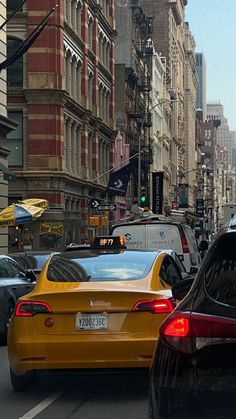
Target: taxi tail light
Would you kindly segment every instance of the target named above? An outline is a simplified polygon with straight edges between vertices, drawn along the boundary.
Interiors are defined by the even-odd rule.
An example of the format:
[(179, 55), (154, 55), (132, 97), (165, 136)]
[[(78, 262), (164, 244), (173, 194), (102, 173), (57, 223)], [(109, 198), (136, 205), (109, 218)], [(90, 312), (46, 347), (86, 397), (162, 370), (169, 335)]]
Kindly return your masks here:
[(160, 329), (160, 336), (168, 345), (179, 352), (189, 353), (193, 353), (207, 346), (223, 343), (227, 340), (228, 344), (231, 339), (235, 342), (236, 334), (236, 320), (227, 318), (197, 313), (182, 313), (176, 311), (163, 322)]
[(182, 237), (181, 239), (182, 245), (183, 253), (189, 253), (189, 246), (187, 240), (187, 238), (186, 237)]
[(48, 304), (44, 302), (32, 301), (19, 301), (16, 306), (15, 312), (15, 316), (18, 317), (31, 317), (37, 314), (50, 313), (52, 312), (51, 308)]
[(172, 312), (175, 306), (173, 299), (165, 299), (159, 298), (161, 299), (142, 300), (137, 302), (134, 306), (132, 310), (132, 311), (139, 312), (149, 312), (153, 314), (157, 314), (170, 313)]

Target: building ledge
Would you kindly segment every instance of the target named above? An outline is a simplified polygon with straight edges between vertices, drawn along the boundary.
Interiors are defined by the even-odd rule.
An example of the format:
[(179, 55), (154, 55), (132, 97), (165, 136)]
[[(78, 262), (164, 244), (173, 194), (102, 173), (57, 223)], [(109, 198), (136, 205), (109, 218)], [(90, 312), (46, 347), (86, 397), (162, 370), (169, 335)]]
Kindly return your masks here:
[(18, 125), (19, 124), (14, 121), (3, 115), (0, 115), (0, 130), (1, 134), (6, 135), (17, 128)]

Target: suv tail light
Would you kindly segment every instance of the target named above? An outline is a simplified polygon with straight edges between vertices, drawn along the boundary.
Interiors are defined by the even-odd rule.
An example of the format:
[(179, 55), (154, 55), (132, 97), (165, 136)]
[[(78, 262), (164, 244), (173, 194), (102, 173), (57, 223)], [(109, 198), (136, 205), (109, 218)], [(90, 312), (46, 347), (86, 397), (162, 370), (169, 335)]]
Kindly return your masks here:
[(189, 253), (189, 248), (188, 244), (187, 239), (186, 237), (181, 237), (181, 238), (183, 253)]
[(31, 317), (37, 314), (44, 313), (50, 313), (52, 312), (51, 308), (48, 304), (44, 302), (30, 301), (19, 301), (16, 306), (15, 312), (15, 316), (18, 317)]
[(177, 311), (169, 316), (163, 323), (160, 329), (160, 335), (167, 344), (179, 352), (192, 353), (206, 346), (212, 345), (220, 343), (224, 343), (226, 339), (230, 342), (230, 340), (235, 340), (236, 336), (236, 320), (228, 318), (224, 318), (205, 314), (184, 312), (182, 313)]
[(154, 314), (170, 313), (174, 310), (175, 306), (174, 300), (172, 299), (165, 299), (159, 298), (161, 299), (142, 300), (137, 302), (134, 306), (132, 310), (132, 311), (147, 312)]

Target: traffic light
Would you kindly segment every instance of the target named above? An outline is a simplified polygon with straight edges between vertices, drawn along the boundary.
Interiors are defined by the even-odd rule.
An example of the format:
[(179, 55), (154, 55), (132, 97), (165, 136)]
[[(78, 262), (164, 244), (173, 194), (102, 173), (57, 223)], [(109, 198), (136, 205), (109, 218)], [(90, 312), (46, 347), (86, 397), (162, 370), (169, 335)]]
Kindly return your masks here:
[(141, 207), (146, 207), (148, 203), (148, 199), (146, 191), (146, 188), (145, 187), (141, 187), (140, 196), (140, 203)]

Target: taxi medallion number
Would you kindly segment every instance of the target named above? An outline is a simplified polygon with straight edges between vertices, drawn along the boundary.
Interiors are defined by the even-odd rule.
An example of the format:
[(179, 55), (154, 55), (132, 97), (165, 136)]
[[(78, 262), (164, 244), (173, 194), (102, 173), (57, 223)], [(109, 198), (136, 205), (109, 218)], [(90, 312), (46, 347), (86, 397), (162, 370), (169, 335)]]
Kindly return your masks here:
[(107, 315), (101, 314), (84, 314), (78, 313), (76, 316), (76, 329), (79, 330), (104, 330), (108, 329), (108, 320)]

